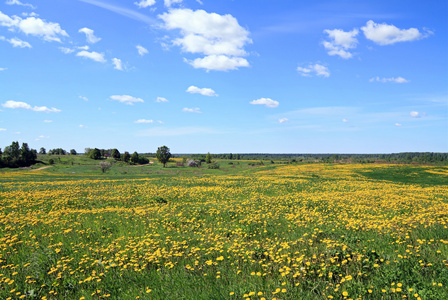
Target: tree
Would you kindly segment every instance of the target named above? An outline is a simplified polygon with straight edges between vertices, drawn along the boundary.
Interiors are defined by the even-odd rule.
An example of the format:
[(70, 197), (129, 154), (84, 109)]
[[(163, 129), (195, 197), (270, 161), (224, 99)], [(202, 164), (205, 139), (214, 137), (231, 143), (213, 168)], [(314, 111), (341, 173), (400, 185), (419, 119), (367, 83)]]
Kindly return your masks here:
[(116, 149), (112, 149), (111, 156), (112, 157), (117, 160), (119, 160), (121, 156), (120, 152)]
[(164, 146), (160, 147), (159, 146), (156, 153), (156, 157), (159, 161), (159, 162), (163, 164), (163, 167), (165, 167), (167, 162), (168, 162), (171, 157), (170, 149), (168, 147)]
[(103, 161), (99, 163), (100, 167), (102, 171), (102, 173), (105, 173), (105, 171), (110, 169), (111, 168), (111, 164), (110, 163), (106, 161)]
[(139, 156), (137, 152), (135, 151), (132, 155), (130, 159), (130, 160), (132, 164), (138, 164), (139, 162)]
[(43, 147), (41, 147), (39, 153), (40, 154), (41, 154), (45, 155), (46, 153), (46, 149)]
[(71, 149), (70, 151), (70, 155), (77, 155), (77, 153), (75, 149)]
[(126, 151), (126, 153), (125, 151), (122, 157), (122, 161), (127, 162), (129, 162), (131, 156), (130, 156), (129, 152)]
[(207, 164), (213, 163), (212, 162), (212, 157), (210, 153), (211, 152), (208, 152), (205, 159)]
[(97, 148), (93, 148), (95, 149), (91, 149), (89, 155), (90, 158), (97, 160), (101, 158), (101, 153), (99, 149)]

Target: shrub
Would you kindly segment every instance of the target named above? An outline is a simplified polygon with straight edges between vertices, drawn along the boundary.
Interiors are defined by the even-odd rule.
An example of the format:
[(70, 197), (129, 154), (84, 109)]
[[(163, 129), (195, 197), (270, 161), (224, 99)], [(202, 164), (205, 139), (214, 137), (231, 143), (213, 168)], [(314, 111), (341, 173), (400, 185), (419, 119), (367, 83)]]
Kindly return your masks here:
[(218, 164), (214, 163), (210, 164), (209, 164), (207, 168), (210, 169), (219, 169), (220, 167)]
[(54, 159), (50, 158), (48, 162), (51, 166), (52, 165), (54, 164)]

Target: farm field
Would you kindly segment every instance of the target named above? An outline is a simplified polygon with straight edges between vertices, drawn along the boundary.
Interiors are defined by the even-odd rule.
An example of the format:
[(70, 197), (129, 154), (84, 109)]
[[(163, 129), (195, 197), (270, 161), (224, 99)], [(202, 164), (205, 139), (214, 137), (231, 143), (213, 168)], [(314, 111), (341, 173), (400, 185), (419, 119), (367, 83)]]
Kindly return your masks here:
[(448, 167), (371, 164), (302, 164), (292, 165), (276, 164), (252, 167), (244, 163), (240, 165), (227, 165), (216, 170), (174, 167), (164, 169), (159, 166), (114, 167), (104, 174), (90, 166), (77, 165), (36, 170), (0, 171), (0, 299), (283, 299), (448, 299)]

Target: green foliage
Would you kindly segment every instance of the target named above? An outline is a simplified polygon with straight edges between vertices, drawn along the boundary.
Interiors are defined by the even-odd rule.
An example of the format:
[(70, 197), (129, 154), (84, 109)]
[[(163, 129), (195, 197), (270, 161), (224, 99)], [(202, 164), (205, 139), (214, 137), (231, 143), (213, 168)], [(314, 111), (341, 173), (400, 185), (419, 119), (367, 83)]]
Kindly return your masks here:
[(21, 149), (18, 142), (13, 142), (10, 146), (5, 147), (4, 152), (1, 156), (1, 161), (0, 166), (10, 167), (13, 168), (30, 166), (36, 162), (37, 155), (37, 151), (33, 149), (30, 149), (27, 143), (22, 143)]
[(163, 164), (163, 167), (165, 167), (167, 162), (168, 162), (171, 157), (170, 149), (168, 147), (164, 146), (157, 148), (156, 156), (159, 162)]
[(126, 151), (126, 153), (125, 151), (121, 158), (122, 161), (127, 163), (127, 161), (128, 163), (131, 157), (129, 153), (129, 152)]
[(89, 157), (92, 159), (97, 160), (101, 158), (101, 153), (99, 149), (97, 148), (95, 148), (90, 150)]
[(121, 156), (120, 152), (116, 149), (112, 149), (111, 153), (111, 157), (117, 160), (119, 160)]
[(209, 169), (218, 169), (220, 168), (219, 164), (215, 163), (211, 163), (213, 164), (210, 164), (206, 167)]
[(75, 149), (71, 149), (70, 151), (70, 155), (77, 155), (77, 153)]
[(52, 158), (51, 157), (48, 161), (49, 164), (52, 165), (55, 163), (54, 159)]
[(212, 163), (212, 157), (210, 153), (211, 152), (208, 152), (205, 159), (205, 162), (208, 164)]

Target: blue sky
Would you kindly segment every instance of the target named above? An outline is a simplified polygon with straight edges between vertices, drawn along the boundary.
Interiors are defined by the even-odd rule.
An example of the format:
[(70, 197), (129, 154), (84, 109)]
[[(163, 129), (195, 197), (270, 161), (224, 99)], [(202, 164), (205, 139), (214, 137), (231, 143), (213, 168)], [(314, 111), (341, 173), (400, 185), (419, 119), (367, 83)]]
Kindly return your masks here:
[(117, 148), (121, 151), (155, 152), (158, 146), (166, 145), (175, 153), (385, 153), (413, 151), (448, 152), (448, 1), (258, 1), (160, 0), (111, 1), (101, 0), (0, 0), (0, 147), (5, 147), (13, 141), (26, 142), (32, 147), (75, 149), (82, 153), (85, 147)]

